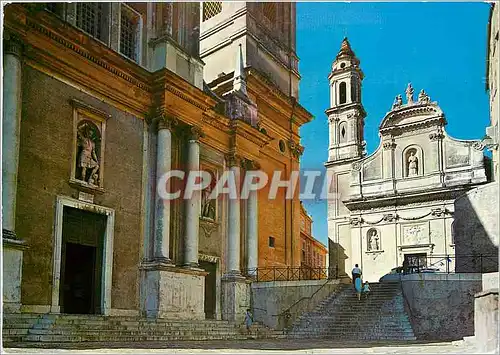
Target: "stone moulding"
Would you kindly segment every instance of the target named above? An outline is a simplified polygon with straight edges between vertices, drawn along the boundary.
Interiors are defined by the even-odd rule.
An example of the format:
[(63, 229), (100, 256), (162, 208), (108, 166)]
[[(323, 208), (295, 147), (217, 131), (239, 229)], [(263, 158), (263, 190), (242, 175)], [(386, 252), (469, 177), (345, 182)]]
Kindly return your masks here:
[(104, 61), (94, 56), (87, 51), (51, 31), (45, 27), (40, 25), (28, 18), (26, 18), (26, 26), (46, 36), (87, 59), (96, 64), (125, 80), (131, 83), (139, 88), (147, 90), (147, 86), (145, 84), (129, 75), (115, 68)]

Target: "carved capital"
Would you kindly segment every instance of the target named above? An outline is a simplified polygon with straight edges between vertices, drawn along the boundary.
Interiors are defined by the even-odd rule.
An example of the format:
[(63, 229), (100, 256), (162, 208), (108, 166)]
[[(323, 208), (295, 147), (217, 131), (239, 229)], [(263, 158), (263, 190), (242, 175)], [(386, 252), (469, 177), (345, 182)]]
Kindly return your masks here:
[(481, 141), (476, 141), (472, 143), (472, 147), (476, 150), (480, 151), (484, 150), (485, 146)]
[(350, 225), (353, 226), (359, 226), (363, 223), (363, 219), (360, 217), (354, 217), (350, 219)]
[(188, 133), (189, 138), (188, 139), (192, 141), (197, 141), (201, 138), (205, 137), (205, 134), (201, 128), (197, 126), (191, 126)]
[(386, 150), (393, 149), (393, 151), (396, 147), (396, 143), (392, 142), (386, 142), (383, 144), (383, 148)]
[(176, 126), (178, 125), (178, 120), (174, 117), (166, 115), (165, 116), (164, 114), (157, 117), (156, 116), (157, 124), (157, 129), (159, 130), (166, 129), (171, 130)]
[(352, 165), (352, 169), (356, 171), (361, 171), (361, 167), (362, 167), (361, 163), (357, 162), (354, 162)]
[(304, 149), (305, 148), (298, 143), (290, 139), (289, 141), (288, 139), (288, 147), (290, 151), (295, 158), (299, 158), (303, 153)]
[(255, 170), (259, 170), (261, 167), (260, 163), (256, 162), (256, 161), (244, 158), (241, 161), (241, 166), (244, 170), (248, 171)]
[(21, 38), (17, 35), (9, 31), (5, 31), (4, 33), (3, 44), (4, 48), (3, 46), (4, 55), (9, 54), (15, 55), (19, 57), (22, 55), (24, 44)]
[(393, 222), (397, 220), (398, 216), (395, 214), (390, 213), (388, 214), (384, 214), (383, 219), (384, 221), (389, 222)]
[(431, 210), (431, 215), (436, 217), (440, 217), (448, 213), (449, 212), (445, 209), (447, 208), (436, 208)]
[(241, 166), (243, 158), (237, 154), (233, 152), (225, 155), (225, 157), (226, 163), (229, 168), (232, 167), (237, 167)]
[(429, 135), (429, 139), (432, 141), (436, 141), (441, 139), (445, 136), (441, 133), (439, 132), (435, 132), (430, 134)]

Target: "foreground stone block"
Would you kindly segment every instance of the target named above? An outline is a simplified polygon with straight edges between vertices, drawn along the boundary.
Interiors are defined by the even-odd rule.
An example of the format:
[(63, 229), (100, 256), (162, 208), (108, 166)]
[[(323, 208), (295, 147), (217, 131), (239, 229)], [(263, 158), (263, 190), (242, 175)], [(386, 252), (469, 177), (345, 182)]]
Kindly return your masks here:
[(171, 318), (188, 320), (205, 319), (204, 309), (205, 281), (206, 272), (202, 270), (176, 267), (157, 263), (150, 263), (143, 266), (141, 288), (141, 313), (147, 317), (158, 318)]
[(499, 332), (498, 324), (499, 320), (498, 315), (498, 289), (491, 289), (479, 293), (475, 295), (475, 315), (474, 320), (476, 345), (480, 353), (487, 352), (498, 351), (499, 344), (498, 337), (498, 330)]
[(247, 308), (250, 308), (250, 282), (243, 277), (239, 276), (225, 276), (222, 282), (222, 302), (223, 306), (222, 317), (225, 320), (240, 322), (244, 322), (245, 313)]
[(21, 304), (21, 286), (22, 276), (23, 250), (26, 248), (24, 242), (17, 240), (4, 238), (3, 241), (3, 290), (3, 311), (6, 313), (11, 313), (20, 312)]

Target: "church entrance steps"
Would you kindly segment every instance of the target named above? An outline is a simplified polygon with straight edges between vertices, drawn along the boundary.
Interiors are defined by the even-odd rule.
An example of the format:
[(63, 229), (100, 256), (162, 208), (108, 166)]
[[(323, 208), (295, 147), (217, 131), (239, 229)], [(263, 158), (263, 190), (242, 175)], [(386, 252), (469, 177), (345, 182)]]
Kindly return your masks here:
[(360, 339), (374, 341), (386, 341), (390, 340), (411, 341), (416, 340), (415, 336), (405, 309), (401, 286), (399, 282), (370, 283), (371, 292), (367, 298), (363, 296), (359, 301), (352, 285), (348, 285), (339, 293), (333, 294), (322, 302), (312, 311), (301, 315), (287, 331), (287, 337), (296, 339), (301, 338), (321, 338), (339, 340)]
[(86, 342), (99, 343), (154, 342), (200, 340), (244, 340), (250, 336), (255, 339), (270, 339), (282, 336), (282, 332), (277, 332), (257, 323), (253, 325), (249, 336), (243, 325), (226, 321), (212, 320), (193, 320), (159, 319), (155, 320), (137, 317), (107, 317), (96, 315), (62, 315), (48, 314), (44, 315), (30, 314), (4, 314), (3, 331), (3, 340), (4, 346), (18, 346), (22, 344), (30, 346), (40, 346), (40, 344), (66, 344)]

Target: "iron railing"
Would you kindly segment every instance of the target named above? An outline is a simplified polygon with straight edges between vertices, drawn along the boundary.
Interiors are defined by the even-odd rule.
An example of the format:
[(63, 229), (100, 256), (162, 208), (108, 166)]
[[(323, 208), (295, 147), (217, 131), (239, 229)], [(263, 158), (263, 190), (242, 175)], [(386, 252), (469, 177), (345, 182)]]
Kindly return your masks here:
[(470, 273), (479, 273), (494, 272), (498, 271), (498, 255), (494, 254), (457, 254), (455, 255), (428, 255), (424, 257), (416, 258), (412, 263), (393, 269), (393, 273)]
[(336, 268), (322, 268), (300, 267), (263, 267), (261, 268), (247, 269), (247, 275), (252, 276), (257, 281), (288, 281), (311, 280), (320, 280), (333, 279), (337, 278)]

